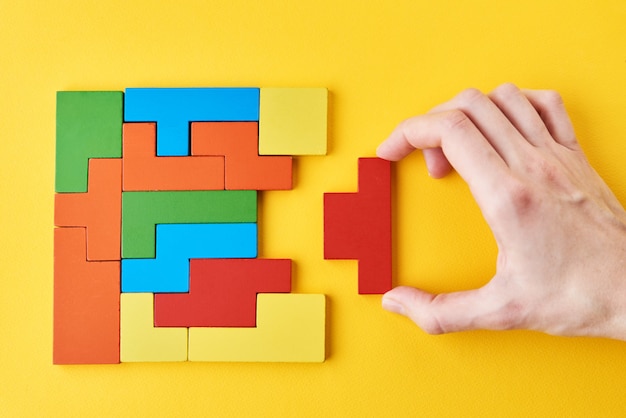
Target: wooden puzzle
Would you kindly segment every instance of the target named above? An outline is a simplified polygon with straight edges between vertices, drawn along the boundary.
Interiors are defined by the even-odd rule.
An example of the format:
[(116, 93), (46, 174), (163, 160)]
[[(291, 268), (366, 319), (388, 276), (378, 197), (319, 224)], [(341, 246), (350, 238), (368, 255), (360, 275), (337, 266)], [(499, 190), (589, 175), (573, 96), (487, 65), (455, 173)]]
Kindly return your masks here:
[(122, 92), (98, 91), (63, 91), (57, 93), (54, 264), (54, 364), (85, 364), (158, 361), (242, 361), (321, 362), (325, 359), (326, 296), (291, 293), (291, 259), (258, 259), (257, 203), (259, 191), (292, 189), (292, 155), (325, 154), (327, 89), (201, 88), (130, 88)]

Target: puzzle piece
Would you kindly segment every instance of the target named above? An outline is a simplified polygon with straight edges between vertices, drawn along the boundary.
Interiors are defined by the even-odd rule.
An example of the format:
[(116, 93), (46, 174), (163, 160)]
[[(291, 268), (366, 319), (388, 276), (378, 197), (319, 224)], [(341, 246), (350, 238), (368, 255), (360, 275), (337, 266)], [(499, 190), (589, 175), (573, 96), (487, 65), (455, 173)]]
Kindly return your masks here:
[(56, 163), (55, 192), (87, 193), (88, 171), (88, 159), (93, 158), (121, 158), (122, 146), (122, 112), (123, 96), (122, 92), (105, 91), (101, 92), (61, 91), (57, 93), (56, 126)]
[(53, 360), (54, 364), (86, 364), (119, 363), (119, 309), (120, 261), (88, 262), (86, 254), (86, 228), (56, 228), (54, 232), (54, 316)]
[(355, 259), (359, 260), (358, 273), (358, 294), (379, 294), (390, 290), (392, 285), (391, 222), (391, 162), (376, 158), (360, 158), (358, 162), (359, 170), (358, 193), (324, 193), (324, 259)]
[(127, 191), (174, 190), (215, 190), (224, 189), (224, 158), (219, 156), (156, 157), (156, 123), (123, 123), (123, 165), (124, 169), (123, 188)]
[(122, 163), (120, 159), (90, 159), (89, 164), (89, 184), (87, 193), (56, 193), (55, 198), (55, 225), (65, 227), (87, 227), (87, 260), (121, 260), (120, 248)]
[(225, 184), (227, 190), (287, 190), (292, 188), (292, 156), (258, 156), (258, 122), (198, 122), (191, 125), (192, 155), (225, 155)]
[(188, 357), (190, 361), (261, 362), (323, 362), (325, 358), (325, 317), (326, 311), (325, 296), (320, 294), (274, 294), (269, 293), (257, 295), (257, 328), (234, 327), (228, 328), (195, 328), (189, 328), (189, 350)]
[(121, 293), (120, 320), (120, 356), (121, 362), (171, 362), (187, 360), (188, 336), (188, 328), (154, 328), (153, 323), (153, 316), (154, 296), (150, 293)]
[(122, 259), (122, 292), (145, 292), (156, 293), (189, 292), (189, 260), (193, 258), (253, 258), (257, 256), (257, 225), (253, 223), (242, 223), (238, 224), (180, 224), (156, 225), (156, 259)]
[(180, 156), (189, 155), (189, 124), (193, 121), (259, 121), (259, 88), (127, 88), (125, 92), (124, 121), (129, 122), (157, 122), (157, 156)]
[(291, 260), (285, 259), (191, 259), (190, 264), (190, 280), (189, 293), (173, 294), (155, 294), (155, 325), (161, 327), (256, 327), (256, 303), (257, 293), (289, 293), (291, 289)]
[(257, 221), (257, 191), (165, 191), (161, 192), (122, 192), (122, 258), (155, 258), (155, 224), (210, 223), (252, 223)]
[(325, 155), (327, 151), (327, 115), (328, 91), (324, 88), (262, 88), (260, 92), (259, 137), (259, 155)]

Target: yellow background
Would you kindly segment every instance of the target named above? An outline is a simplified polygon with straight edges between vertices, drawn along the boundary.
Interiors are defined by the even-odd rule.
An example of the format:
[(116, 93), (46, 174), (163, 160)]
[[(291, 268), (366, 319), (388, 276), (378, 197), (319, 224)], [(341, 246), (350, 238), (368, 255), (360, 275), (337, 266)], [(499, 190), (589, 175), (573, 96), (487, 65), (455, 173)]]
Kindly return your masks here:
[[(422, 112), (470, 85), (487, 91), (508, 80), (529, 88), (553, 88), (562, 92), (587, 156), (624, 203), (626, 199), (626, 5), (623, 0), (589, 2), (580, 0), (468, 1), (215, 0), (211, 1), (0, 1), (0, 416), (623, 416), (626, 412), (626, 343), (606, 340), (557, 338), (529, 332), (474, 332), (435, 337), (426, 335), (407, 320), (382, 311), (379, 296), (359, 296), (356, 292), (356, 262), (323, 260), (322, 192), (355, 190), (357, 156), (372, 156), (377, 145), (401, 119)], [(294, 191), (266, 193), (261, 199), (261, 256), (295, 259), (294, 292), (328, 294), (328, 358), (324, 364), (127, 364), (108, 366), (52, 366), (52, 252), (55, 90), (113, 90), (142, 86), (227, 86), (328, 87), (330, 91), (329, 156), (297, 158)], [(480, 286), (493, 274), (496, 251), (492, 238), (465, 186), (455, 174), (439, 182), (429, 179), (419, 153), (396, 165), (396, 283), (418, 285), (436, 292)]]

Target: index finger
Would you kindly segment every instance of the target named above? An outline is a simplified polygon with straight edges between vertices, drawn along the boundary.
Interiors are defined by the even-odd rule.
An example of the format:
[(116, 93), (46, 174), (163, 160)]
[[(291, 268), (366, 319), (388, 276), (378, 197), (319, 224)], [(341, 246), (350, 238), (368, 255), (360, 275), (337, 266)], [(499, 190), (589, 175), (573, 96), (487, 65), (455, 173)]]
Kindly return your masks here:
[(461, 110), (450, 110), (442, 112), (430, 113), (408, 119), (401, 123), (377, 149), (377, 155), (381, 158), (393, 161), (398, 161), (406, 156), (416, 149), (427, 149), (440, 147), (452, 166), (468, 184), (480, 206), (483, 197), (491, 196), (495, 191), (501, 179), (509, 173), (509, 169), (505, 162), (470, 119)]

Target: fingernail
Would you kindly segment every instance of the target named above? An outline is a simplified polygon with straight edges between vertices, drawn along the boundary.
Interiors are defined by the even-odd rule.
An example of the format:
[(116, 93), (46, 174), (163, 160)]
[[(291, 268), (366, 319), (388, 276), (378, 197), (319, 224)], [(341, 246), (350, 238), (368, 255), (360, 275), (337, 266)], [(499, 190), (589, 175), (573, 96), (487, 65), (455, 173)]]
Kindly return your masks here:
[(403, 305), (392, 299), (385, 297), (383, 297), (382, 302), (382, 306), (385, 310), (398, 314), (405, 315), (405, 310)]

